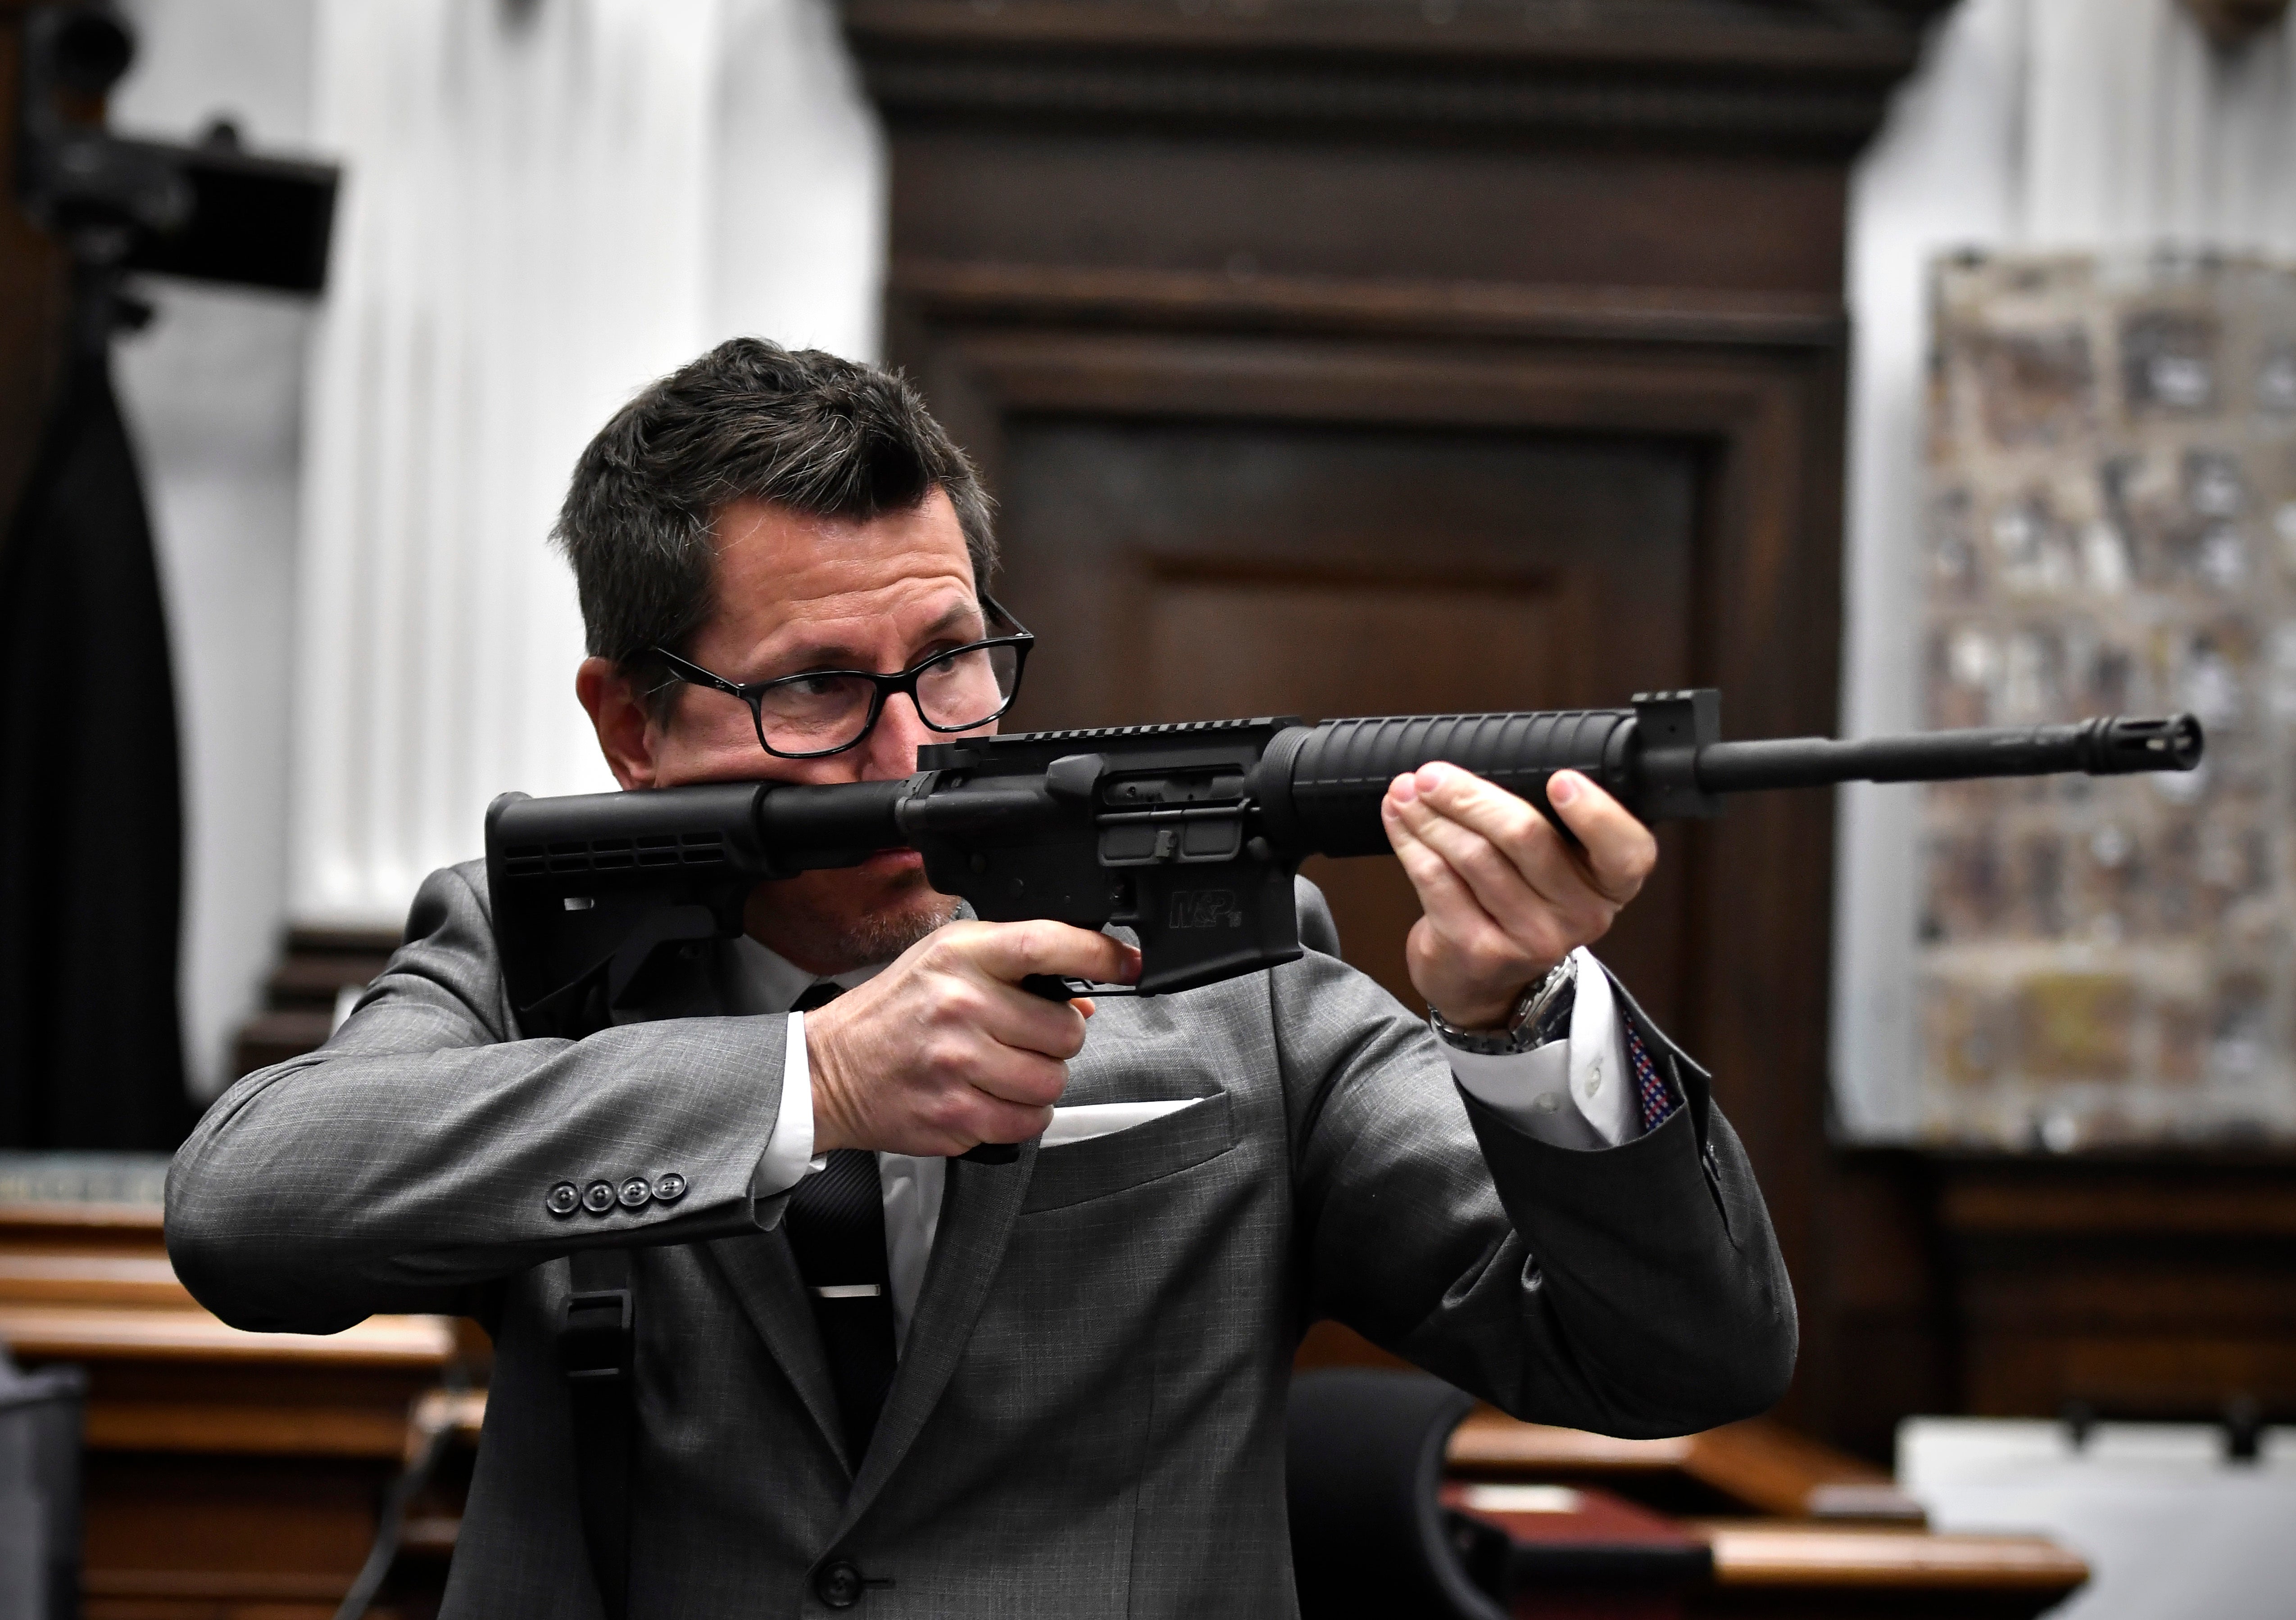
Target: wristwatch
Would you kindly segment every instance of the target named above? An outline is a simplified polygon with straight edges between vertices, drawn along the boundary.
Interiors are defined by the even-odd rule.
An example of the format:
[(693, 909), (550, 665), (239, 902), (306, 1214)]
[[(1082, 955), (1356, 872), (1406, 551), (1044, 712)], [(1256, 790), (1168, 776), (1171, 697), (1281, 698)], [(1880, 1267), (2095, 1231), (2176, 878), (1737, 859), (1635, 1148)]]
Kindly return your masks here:
[(1525, 990), (1511, 1010), (1506, 1024), (1496, 1030), (1468, 1031), (1451, 1024), (1431, 1007), (1428, 1016), (1431, 1028), (1442, 1041), (1461, 1051), (1481, 1056), (1509, 1056), (1533, 1050), (1565, 1032), (1575, 1004), (1576, 957), (1568, 954), (1553, 969)]

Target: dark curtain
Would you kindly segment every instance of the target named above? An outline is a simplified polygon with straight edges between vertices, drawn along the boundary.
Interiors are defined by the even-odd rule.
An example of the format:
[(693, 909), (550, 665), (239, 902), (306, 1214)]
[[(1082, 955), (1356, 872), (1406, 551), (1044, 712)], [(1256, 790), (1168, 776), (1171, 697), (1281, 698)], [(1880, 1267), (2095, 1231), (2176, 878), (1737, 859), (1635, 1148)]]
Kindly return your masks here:
[(111, 386), (108, 343), (83, 333), (0, 560), (0, 1147), (171, 1150), (193, 1119), (185, 1087), (176, 993), (183, 847), (176, 713), (164, 612), (140, 480)]

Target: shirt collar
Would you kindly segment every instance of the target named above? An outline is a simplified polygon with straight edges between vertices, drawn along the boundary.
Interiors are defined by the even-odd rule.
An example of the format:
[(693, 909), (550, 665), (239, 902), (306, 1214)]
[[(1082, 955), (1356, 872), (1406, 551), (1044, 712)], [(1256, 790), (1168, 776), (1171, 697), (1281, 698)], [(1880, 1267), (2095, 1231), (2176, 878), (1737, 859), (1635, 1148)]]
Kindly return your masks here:
[[(728, 979), (734, 1012), (748, 1016), (786, 1014), (818, 977), (744, 934), (733, 942)], [(889, 964), (878, 963), (828, 977), (829, 982), (849, 990), (875, 976)]]

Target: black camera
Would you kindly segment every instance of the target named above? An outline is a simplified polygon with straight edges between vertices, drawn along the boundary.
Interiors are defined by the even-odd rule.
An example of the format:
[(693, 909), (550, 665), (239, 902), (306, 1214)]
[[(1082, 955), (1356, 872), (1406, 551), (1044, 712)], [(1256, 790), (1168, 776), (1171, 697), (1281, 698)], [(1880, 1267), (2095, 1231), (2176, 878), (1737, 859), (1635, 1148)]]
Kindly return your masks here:
[(18, 196), (29, 216), (68, 243), (76, 259), (117, 267), (302, 292), (317, 292), (324, 285), (339, 171), (334, 166), (258, 155), (241, 149), (236, 128), (219, 120), (197, 144), (121, 138), (86, 114), (124, 74), (134, 58), (135, 40), (125, 21), (106, 6), (38, 8), (25, 17), (16, 149)]

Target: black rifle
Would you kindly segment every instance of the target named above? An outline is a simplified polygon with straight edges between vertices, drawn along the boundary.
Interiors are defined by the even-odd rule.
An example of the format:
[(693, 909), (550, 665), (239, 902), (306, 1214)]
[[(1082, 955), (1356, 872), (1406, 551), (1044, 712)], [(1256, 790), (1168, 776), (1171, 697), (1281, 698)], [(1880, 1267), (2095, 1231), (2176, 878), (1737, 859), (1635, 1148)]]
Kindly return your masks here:
[[(2194, 716), (1931, 733), (1855, 742), (1815, 738), (1719, 742), (1718, 691), (1644, 694), (1624, 709), (1330, 720), (1254, 719), (975, 737), (921, 749), (919, 774), (902, 780), (817, 785), (740, 782), (545, 799), (504, 794), (487, 816), (487, 859), (492, 912), (508, 989), (525, 1033), (582, 1037), (645, 1001), (663, 964), (741, 933), (745, 900), (758, 882), (855, 864), (886, 848), (916, 849), (935, 890), (966, 900), (983, 920), (1054, 919), (1090, 928), (1118, 923), (1135, 931), (1144, 959), (1136, 994), (1182, 991), (1299, 958), (1292, 877), (1303, 858), (1389, 853), (1378, 805), (1394, 776), (1443, 760), (1521, 795), (1554, 821), (1545, 785), (1555, 769), (1574, 769), (1599, 783), (1643, 821), (1718, 815), (1721, 794), (1841, 783), (2193, 769), (2202, 755), (2202, 730)], [(1029, 988), (1054, 997), (1084, 989), (1048, 979)]]

